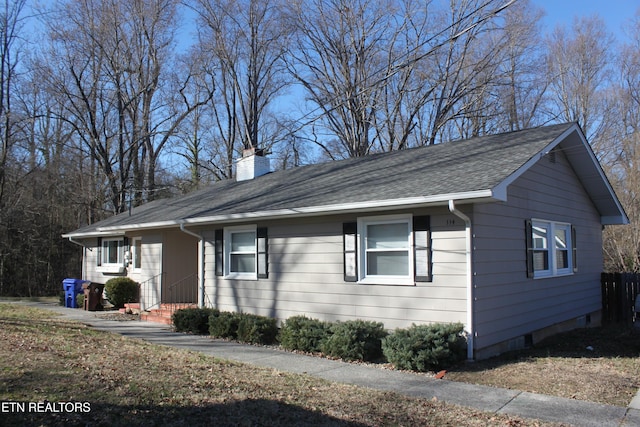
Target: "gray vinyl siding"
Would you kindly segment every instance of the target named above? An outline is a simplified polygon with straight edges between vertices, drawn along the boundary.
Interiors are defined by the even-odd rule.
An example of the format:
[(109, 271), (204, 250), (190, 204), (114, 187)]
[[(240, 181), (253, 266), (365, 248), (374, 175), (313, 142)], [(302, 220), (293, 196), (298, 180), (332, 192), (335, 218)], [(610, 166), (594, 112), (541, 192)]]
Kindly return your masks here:
[[(597, 311), (601, 308), (600, 283), (600, 273), (602, 269), (602, 239), (599, 215), (563, 154), (558, 151), (555, 164), (544, 157), (511, 185), (508, 190), (508, 202), (476, 205), (473, 212), (474, 252), (474, 304), (476, 336), (476, 348), (482, 348), (514, 338), (549, 326)], [(525, 220), (531, 218), (569, 223), (576, 227), (578, 273), (566, 276), (534, 279), (526, 276)]]
[[(85, 255), (83, 259), (83, 279), (103, 284), (111, 278), (126, 275), (136, 282), (145, 284), (149, 289), (144, 292), (149, 301), (145, 301), (147, 307), (159, 302), (161, 289), (162, 278), (157, 276), (161, 274), (163, 270), (162, 262), (163, 256), (163, 234), (131, 234), (129, 239), (142, 237), (142, 245), (141, 250), (142, 254), (140, 270), (134, 271), (130, 265), (123, 274), (110, 274), (97, 271), (97, 261), (98, 251), (97, 249), (98, 239), (94, 238), (85, 240), (85, 244), (90, 245), (84, 249)], [(147, 282), (154, 277), (156, 279), (152, 282)]]
[(141, 295), (143, 307), (147, 308), (155, 306), (161, 302), (162, 276), (163, 238), (161, 234), (152, 234), (148, 235), (142, 235), (141, 260), (141, 268), (139, 272), (131, 272), (128, 276), (141, 284)]
[(256, 224), (268, 228), (269, 260), (269, 278), (254, 280), (232, 280), (214, 276), (214, 260), (213, 230), (206, 230), (205, 263), (206, 294), (209, 303), (222, 310), (248, 312), (283, 319), (297, 314), (329, 321), (359, 319), (383, 322), (386, 328), (406, 327), (414, 323), (449, 322), (466, 322), (466, 297), (464, 257), (465, 244), (463, 227), (446, 225), (451, 216), (446, 210), (440, 209), (431, 215), (434, 274), (433, 282), (419, 283), (415, 286), (369, 285), (345, 282), (343, 275), (343, 247), (342, 222), (355, 221), (358, 217), (302, 219)]
[(140, 235), (131, 235), (130, 240), (131, 244), (135, 238), (141, 238), (141, 268), (138, 270), (134, 270), (131, 265), (127, 270), (130, 278), (138, 282), (143, 282), (161, 273), (162, 271), (163, 238), (162, 234), (144, 234)]
[(104, 273), (97, 272), (98, 252), (97, 248), (98, 240), (97, 238), (85, 239), (84, 244), (89, 245), (84, 248), (83, 267), (83, 275), (82, 279), (97, 283), (105, 283)]

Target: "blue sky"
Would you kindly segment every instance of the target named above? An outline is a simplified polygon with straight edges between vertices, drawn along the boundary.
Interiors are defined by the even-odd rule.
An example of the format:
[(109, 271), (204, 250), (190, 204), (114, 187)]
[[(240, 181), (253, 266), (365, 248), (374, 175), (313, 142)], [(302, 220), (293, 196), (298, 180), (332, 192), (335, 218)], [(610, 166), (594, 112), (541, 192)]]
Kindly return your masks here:
[(589, 16), (597, 14), (605, 21), (608, 30), (616, 36), (620, 41), (624, 38), (624, 34), (621, 28), (624, 23), (634, 16), (636, 12), (640, 7), (640, 1), (636, 0), (530, 0), (533, 4), (545, 10), (547, 14), (544, 19), (547, 26), (548, 31), (552, 30), (558, 24), (570, 27), (573, 21), (574, 16)]

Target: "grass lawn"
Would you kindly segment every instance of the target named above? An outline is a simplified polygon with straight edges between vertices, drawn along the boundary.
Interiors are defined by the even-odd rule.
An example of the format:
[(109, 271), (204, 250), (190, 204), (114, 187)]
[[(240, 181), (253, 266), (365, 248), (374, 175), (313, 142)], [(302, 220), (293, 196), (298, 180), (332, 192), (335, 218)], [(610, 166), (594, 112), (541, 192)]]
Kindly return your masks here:
[(90, 329), (79, 323), (60, 320), (50, 312), (15, 304), (0, 304), (0, 402), (36, 402), (89, 402), (90, 411), (86, 412), (87, 406), (76, 412), (55, 412), (58, 408), (41, 403), (42, 412), (21, 413), (4, 410), (0, 417), (0, 425), (36, 425), (147, 426), (253, 425), (380, 426), (549, 426), (553, 424), (487, 413), (428, 400), (409, 398), (401, 395), (334, 383), (306, 376), (287, 373), (219, 360), (194, 352), (173, 349)]

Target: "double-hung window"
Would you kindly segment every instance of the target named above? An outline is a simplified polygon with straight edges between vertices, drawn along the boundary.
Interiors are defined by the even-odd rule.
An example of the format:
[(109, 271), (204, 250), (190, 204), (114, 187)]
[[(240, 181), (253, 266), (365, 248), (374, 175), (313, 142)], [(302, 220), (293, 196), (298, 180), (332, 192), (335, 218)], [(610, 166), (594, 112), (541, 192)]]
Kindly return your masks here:
[(121, 273), (124, 269), (124, 256), (125, 238), (120, 237), (118, 238), (99, 238), (97, 259), (98, 271), (109, 273)]
[(253, 226), (246, 227), (231, 227), (215, 231), (215, 273), (219, 276), (223, 275), (229, 278), (249, 279), (268, 278), (267, 265), (268, 261), (267, 252), (267, 233), (266, 228), (257, 228)]
[(565, 223), (541, 220), (528, 220), (526, 224), (527, 226), (527, 254), (528, 276), (537, 278), (558, 276), (570, 274), (576, 270), (575, 229), (569, 224)]
[(256, 273), (256, 255), (257, 251), (256, 240), (256, 229), (227, 229), (227, 264), (228, 268), (227, 275), (235, 275), (240, 276), (255, 277)]
[(429, 216), (395, 215), (387, 216), (358, 218), (357, 222), (343, 223), (344, 281), (349, 282), (355, 282), (365, 284), (398, 285), (414, 285), (418, 282), (428, 282), (432, 281), (431, 270), (431, 241), (430, 220)]
[(408, 220), (398, 221), (363, 221), (362, 230), (364, 252), (363, 261), (364, 277), (373, 278), (405, 278), (409, 276), (410, 270), (410, 257), (411, 237), (410, 224)]
[(410, 215), (394, 215), (388, 216), (359, 218), (356, 223), (343, 223), (344, 275), (346, 281), (366, 284), (399, 285), (414, 285), (418, 281), (430, 281), (430, 234), (428, 217), (414, 217)]

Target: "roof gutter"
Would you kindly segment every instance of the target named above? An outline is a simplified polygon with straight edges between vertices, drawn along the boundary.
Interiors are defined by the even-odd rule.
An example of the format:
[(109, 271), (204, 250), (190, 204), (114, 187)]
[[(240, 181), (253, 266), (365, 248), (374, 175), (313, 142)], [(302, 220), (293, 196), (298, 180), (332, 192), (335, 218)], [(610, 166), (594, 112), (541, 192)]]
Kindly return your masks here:
[(74, 239), (73, 237), (69, 236), (67, 237), (70, 242), (82, 247), (89, 250), (90, 251), (92, 251), (92, 247), (89, 246), (84, 244), (81, 242)]
[(260, 220), (270, 220), (294, 217), (299, 217), (360, 212), (379, 212), (397, 209), (406, 209), (433, 206), (439, 206), (446, 205), (450, 199), (463, 200), (469, 203), (485, 201), (504, 201), (499, 193), (492, 189), (446, 194), (431, 196), (384, 200), (376, 200), (361, 202), (344, 203), (329, 205), (310, 206), (295, 208), (289, 208), (224, 214), (193, 218), (185, 217), (164, 221), (122, 225), (114, 225), (99, 227), (94, 231), (86, 233), (68, 233), (62, 237), (90, 237), (141, 230), (165, 228), (173, 228), (183, 225), (195, 226), (200, 225), (207, 225), (219, 223), (229, 223)]
[(204, 237), (201, 235), (186, 229), (184, 223), (180, 223), (180, 230), (184, 233), (199, 239), (198, 250), (198, 307), (203, 308), (205, 304), (204, 303), (205, 290), (204, 269)]
[(465, 222), (466, 238), (466, 248), (465, 250), (466, 258), (467, 306), (467, 323), (466, 327), (467, 331), (467, 357), (470, 361), (474, 359), (474, 345), (475, 329), (473, 320), (474, 318), (473, 312), (474, 306), (472, 255), (472, 236), (473, 238), (471, 219), (455, 207), (455, 200), (451, 199), (448, 201), (449, 211), (461, 219)]

